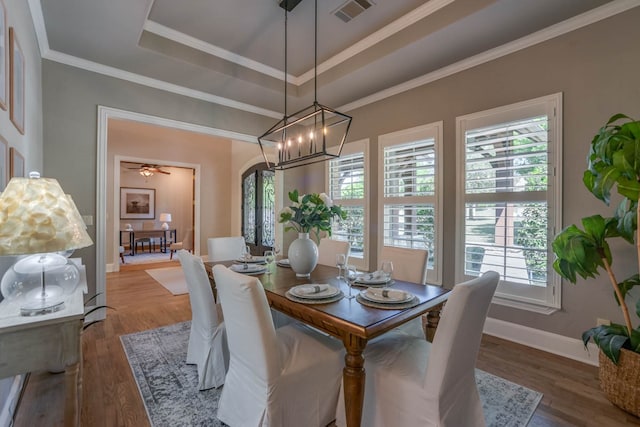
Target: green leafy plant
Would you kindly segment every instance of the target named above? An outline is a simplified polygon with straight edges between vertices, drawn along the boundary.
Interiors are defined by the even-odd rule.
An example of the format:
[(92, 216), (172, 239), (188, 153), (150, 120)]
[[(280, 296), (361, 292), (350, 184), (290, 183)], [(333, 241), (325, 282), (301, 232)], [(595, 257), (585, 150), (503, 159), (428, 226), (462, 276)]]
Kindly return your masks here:
[(334, 205), (331, 199), (324, 193), (319, 194), (315, 193), (300, 196), (297, 189), (288, 193), (289, 199), (292, 203), (291, 206), (284, 208), (280, 213), (278, 222), (286, 224), (285, 231), (294, 230), (300, 233), (308, 233), (313, 231), (317, 239), (321, 231), (326, 232), (331, 237), (331, 223), (333, 219), (345, 220), (348, 214), (339, 205)]
[[(553, 250), (557, 258), (554, 263), (554, 269), (564, 278), (575, 284), (579, 275), (584, 279), (599, 276), (601, 269), (606, 273), (613, 288), (615, 298), (622, 311), (625, 325), (614, 324), (598, 326), (583, 333), (582, 338), (585, 345), (592, 339), (607, 357), (617, 364), (619, 360), (621, 347), (640, 354), (640, 328), (634, 329), (625, 299), (631, 289), (640, 284), (640, 279), (637, 273), (619, 283), (612, 268), (613, 260), (608, 240), (615, 238), (622, 238), (636, 248), (640, 272), (640, 231), (638, 227), (640, 188), (640, 122), (621, 114), (615, 114), (599, 131), (592, 140), (588, 159), (588, 169), (584, 172), (583, 181), (587, 189), (596, 197), (609, 205), (611, 192), (614, 187), (623, 198), (612, 216), (606, 218), (596, 214), (582, 219), (582, 229), (575, 225), (570, 225), (555, 237), (553, 244)], [(636, 306), (636, 314), (640, 317), (640, 301)]]

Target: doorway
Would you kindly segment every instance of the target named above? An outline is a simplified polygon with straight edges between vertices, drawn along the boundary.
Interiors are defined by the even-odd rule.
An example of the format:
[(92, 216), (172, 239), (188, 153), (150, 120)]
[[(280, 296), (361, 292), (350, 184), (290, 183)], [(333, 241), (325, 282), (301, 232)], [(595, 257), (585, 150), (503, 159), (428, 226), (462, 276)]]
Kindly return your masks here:
[(275, 245), (275, 172), (267, 169), (266, 164), (262, 162), (247, 169), (242, 176), (242, 234), (253, 255), (263, 255), (264, 251), (273, 249)]

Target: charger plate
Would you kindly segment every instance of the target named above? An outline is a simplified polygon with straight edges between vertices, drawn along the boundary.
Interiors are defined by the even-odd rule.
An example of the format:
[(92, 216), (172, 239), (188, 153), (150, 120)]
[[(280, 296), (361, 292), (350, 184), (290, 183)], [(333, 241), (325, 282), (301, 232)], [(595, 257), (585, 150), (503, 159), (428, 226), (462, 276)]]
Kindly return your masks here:
[(326, 284), (306, 284), (302, 285), (295, 286), (288, 291), (294, 296), (299, 298), (308, 299), (325, 299), (339, 295), (340, 289), (332, 285)]
[(395, 310), (410, 308), (415, 306), (419, 304), (420, 302), (419, 298), (416, 296), (411, 300), (407, 302), (403, 303), (380, 303), (368, 300), (361, 295), (357, 293), (356, 299), (359, 303), (365, 306), (382, 309)]

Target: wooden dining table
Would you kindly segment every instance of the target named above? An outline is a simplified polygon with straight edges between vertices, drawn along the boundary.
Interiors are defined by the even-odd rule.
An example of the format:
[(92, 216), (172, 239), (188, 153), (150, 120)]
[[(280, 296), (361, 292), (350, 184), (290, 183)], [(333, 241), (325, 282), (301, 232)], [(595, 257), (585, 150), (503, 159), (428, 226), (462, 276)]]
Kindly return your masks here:
[[(313, 271), (310, 278), (298, 278), (290, 268), (274, 266), (272, 274), (260, 274), (256, 276), (263, 284), (269, 304), (272, 308), (341, 340), (346, 350), (343, 378), (345, 406), (348, 427), (360, 427), (364, 397), (365, 374), (363, 353), (368, 341), (421, 315), (428, 314), (427, 337), (433, 337), (440, 315), (440, 309), (448, 297), (450, 291), (441, 287), (394, 280), (391, 285), (392, 289), (399, 289), (410, 292), (419, 299), (419, 303), (411, 308), (397, 309), (387, 309), (373, 308), (362, 304), (356, 299), (343, 298), (335, 302), (324, 304), (306, 304), (290, 300), (286, 295), (287, 290), (296, 285), (309, 284), (329, 284), (339, 287), (346, 296), (350, 292), (346, 281), (337, 278), (337, 268), (319, 265)], [(205, 262), (205, 267), (215, 289), (212, 274), (212, 267), (218, 263), (229, 267), (234, 261)], [(352, 290), (354, 296), (365, 288), (354, 286)]]

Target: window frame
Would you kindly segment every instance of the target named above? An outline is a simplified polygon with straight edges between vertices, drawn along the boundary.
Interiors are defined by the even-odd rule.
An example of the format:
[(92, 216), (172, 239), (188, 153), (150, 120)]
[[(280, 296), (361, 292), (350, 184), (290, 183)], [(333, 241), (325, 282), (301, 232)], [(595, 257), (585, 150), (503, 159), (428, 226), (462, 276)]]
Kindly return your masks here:
[[(336, 204), (343, 206), (363, 206), (364, 215), (363, 238), (363, 259), (357, 258), (349, 257), (349, 263), (354, 265), (359, 269), (367, 271), (369, 268), (369, 257), (370, 251), (369, 234), (369, 205), (370, 201), (369, 168), (369, 139), (363, 139), (343, 144), (341, 155), (350, 155), (358, 153), (363, 153), (364, 195), (363, 199), (342, 199), (332, 201)], [(330, 171), (331, 159), (325, 163), (325, 193), (331, 197), (330, 176)], [(337, 154), (337, 147), (331, 147), (327, 151)]]
[[(436, 252), (434, 255), (435, 259), (433, 269), (427, 269), (427, 284), (442, 285), (443, 247), (443, 217), (442, 213), (443, 199), (443, 169), (442, 165), (443, 127), (443, 121), (438, 121), (385, 134), (378, 136), (378, 204), (377, 208), (378, 214), (378, 244), (377, 259), (381, 261), (381, 255), (384, 244), (384, 211), (385, 201), (389, 200), (396, 204), (405, 199), (407, 204), (424, 203), (425, 198), (434, 199), (434, 221), (436, 238), (433, 244)], [(388, 199), (384, 197), (384, 149), (390, 146), (404, 144), (427, 138), (434, 138), (435, 162), (435, 196), (414, 196), (403, 198), (394, 197)], [(399, 251), (412, 249), (398, 247)], [(387, 246), (388, 250), (393, 251), (395, 247)]]
[[(456, 204), (456, 245), (455, 276), (456, 284), (473, 277), (465, 275), (465, 207), (467, 197), (465, 189), (466, 162), (466, 142), (465, 133), (471, 130), (546, 114), (548, 118), (548, 186), (543, 200), (547, 201), (548, 218), (551, 223), (547, 227), (547, 286), (541, 287), (512, 282), (507, 282), (501, 279), (493, 299), (493, 303), (546, 314), (550, 314), (561, 308), (561, 280), (552, 267), (554, 256), (550, 245), (562, 221), (562, 92), (549, 95), (458, 117), (456, 117), (456, 163), (457, 167)], [(507, 193), (495, 193), (495, 197), (487, 196), (487, 202), (527, 202), (517, 198), (518, 191)]]

